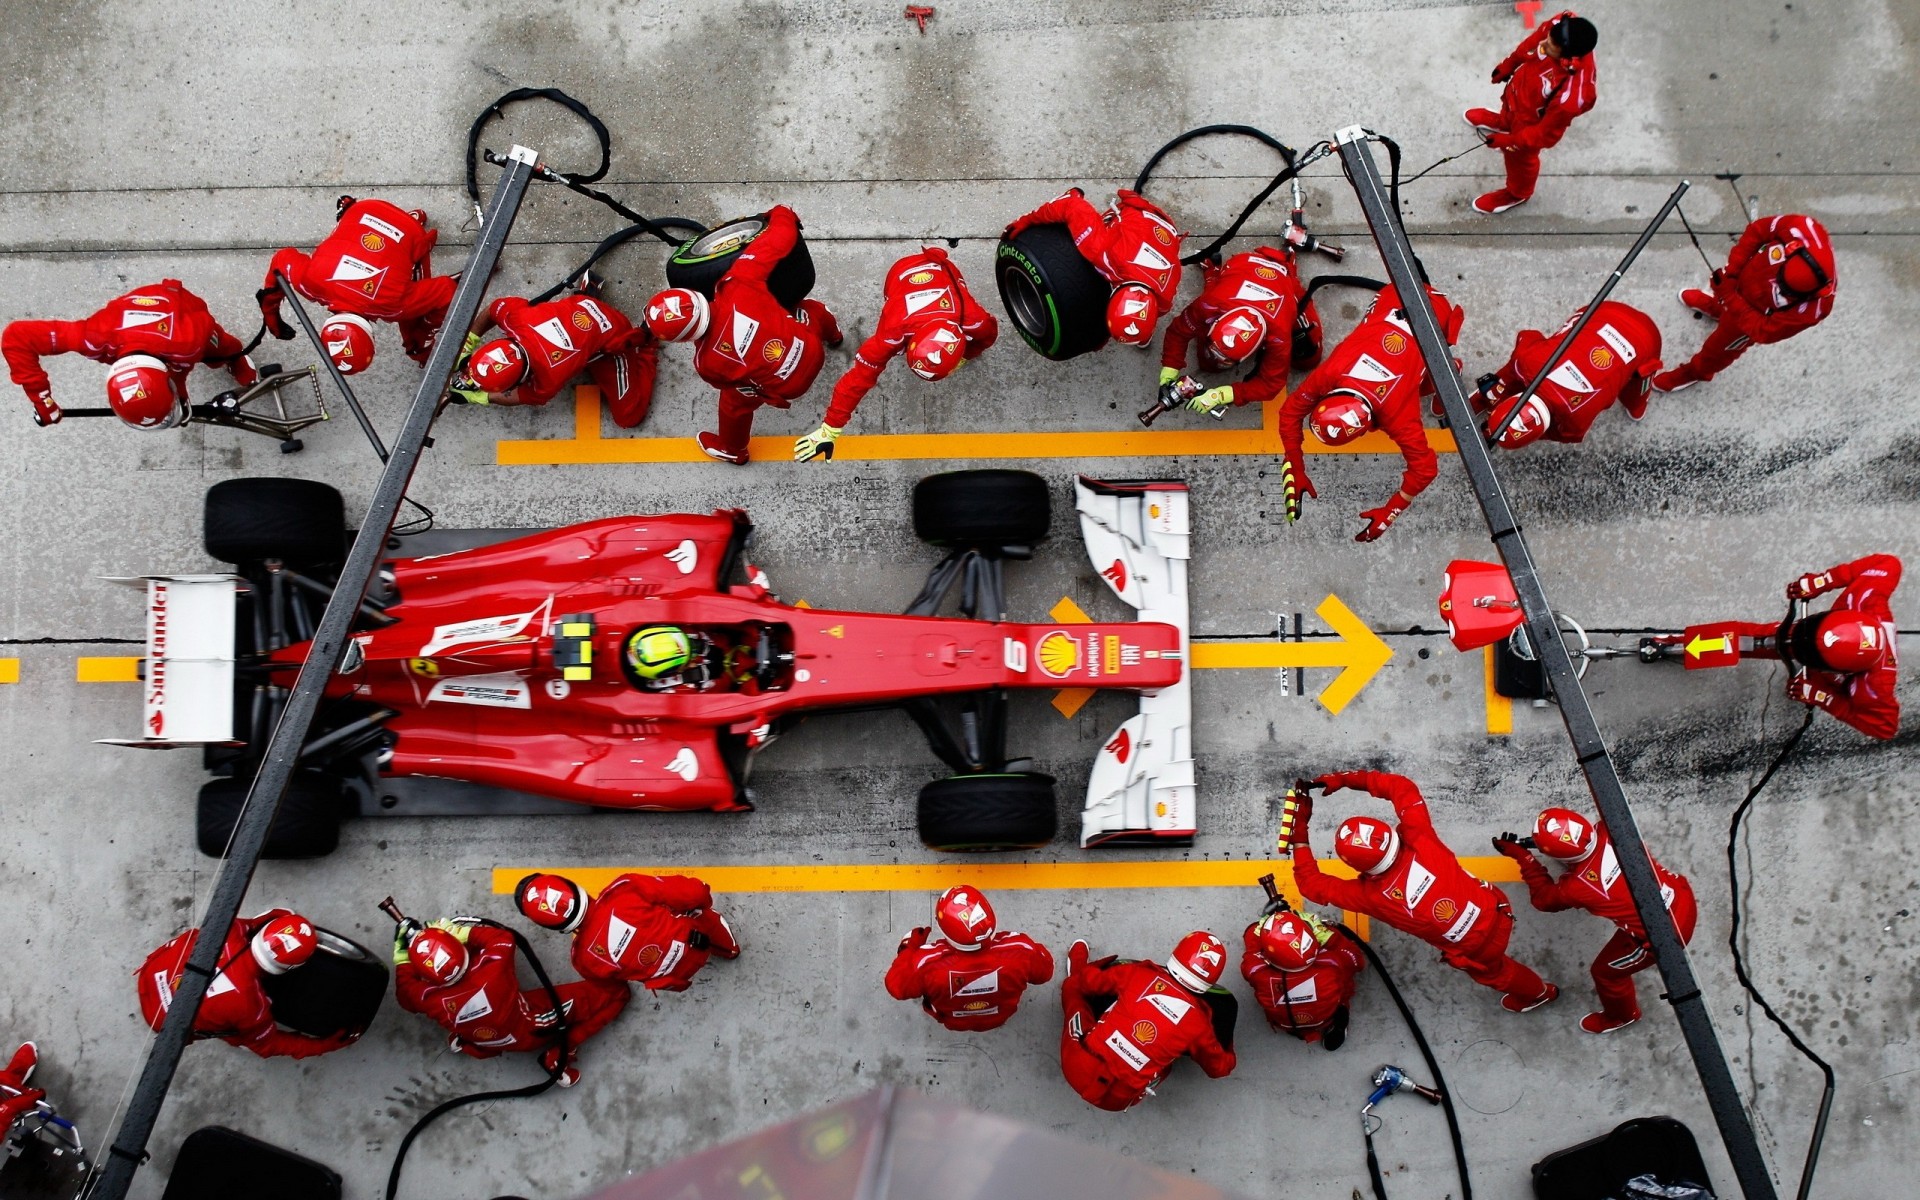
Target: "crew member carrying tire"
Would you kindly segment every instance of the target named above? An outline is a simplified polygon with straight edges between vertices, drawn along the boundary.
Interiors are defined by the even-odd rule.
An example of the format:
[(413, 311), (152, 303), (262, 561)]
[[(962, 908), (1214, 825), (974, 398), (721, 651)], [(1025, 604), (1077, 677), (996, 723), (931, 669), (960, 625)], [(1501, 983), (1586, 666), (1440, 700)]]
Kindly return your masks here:
[[(225, 938), (216, 972), (195, 1017), (193, 1039), (218, 1038), (262, 1057), (308, 1058), (341, 1049), (358, 1039), (359, 1032), (345, 1031), (324, 1038), (278, 1027), (262, 977), (283, 975), (309, 961), (319, 943), (313, 926), (303, 917), (286, 909), (272, 909), (256, 916), (237, 919)], [(152, 951), (136, 974), (137, 994), (143, 1018), (155, 1032), (162, 1028), (200, 931), (191, 928)]]
[(944, 379), (992, 346), (998, 337), (998, 320), (977, 302), (944, 249), (928, 246), (893, 263), (885, 279), (883, 307), (873, 334), (860, 346), (851, 365), (836, 384), (821, 426), (796, 441), (793, 454), (796, 462), (833, 457), (835, 443), (845, 429), (861, 400), (875, 385), (890, 359), (904, 351), (911, 373), (931, 382)]
[[(1492, 839), (1495, 850), (1516, 862), (1535, 908), (1545, 913), (1579, 908), (1613, 922), (1617, 928), (1591, 963), (1590, 971), (1602, 1008), (1580, 1018), (1579, 1027), (1590, 1034), (1607, 1034), (1632, 1024), (1641, 1017), (1633, 975), (1655, 962), (1645, 931), (1617, 861), (1615, 850), (1604, 824), (1564, 808), (1550, 807), (1539, 813), (1531, 839), (1532, 846), (1564, 867), (1557, 880), (1542, 867), (1520, 838), (1506, 832)], [(1683, 945), (1690, 941), (1697, 918), (1696, 902), (1688, 880), (1649, 857), (1659, 888)]]
[(1050, 982), (1055, 962), (1047, 948), (1022, 932), (998, 930), (992, 905), (978, 889), (965, 885), (950, 888), (935, 902), (935, 929), (916, 927), (903, 938), (885, 978), (886, 991), (897, 1000), (918, 1000), (926, 1013), (945, 1028), (960, 1032), (978, 1032), (998, 1028), (1013, 1016), (1027, 987)]
[(1112, 289), (1106, 303), (1105, 318), (1108, 336), (1126, 345), (1148, 347), (1158, 321), (1171, 311), (1181, 279), (1181, 232), (1165, 212), (1134, 190), (1118, 189), (1114, 203), (1103, 212), (1092, 207), (1078, 187), (1017, 219), (1005, 227), (1005, 238), (1011, 240), (1035, 225), (1064, 224), (1079, 254), (1098, 271)]
[[(1421, 397), (1433, 394), (1432, 382), (1394, 287), (1381, 288), (1362, 320), (1286, 399), (1279, 414), (1279, 429), (1285, 453), (1286, 503), (1289, 520), (1297, 519), (1302, 497), (1318, 497), (1304, 466), (1302, 424), (1309, 424), (1318, 440), (1332, 447), (1348, 443), (1377, 428), (1393, 439), (1407, 462), (1399, 490), (1382, 505), (1358, 514), (1369, 523), (1354, 539), (1359, 542), (1376, 541), (1438, 475), (1438, 458), (1428, 441), (1421, 415)], [(1465, 313), (1429, 285), (1428, 294), (1450, 346), (1457, 342)]]
[(5, 1067), (0, 1068), (0, 1143), (4, 1143), (7, 1134), (21, 1117), (34, 1110), (46, 1094), (43, 1089), (29, 1087), (28, 1083), (37, 1063), (37, 1046), (33, 1041), (21, 1043)]
[(562, 1039), (560, 1027), (563, 1013), (568, 1064), (555, 1079), (560, 1087), (571, 1087), (580, 1077), (574, 1052), (621, 1013), (629, 1001), (632, 989), (624, 981), (584, 980), (555, 986), (563, 1012), (556, 1014), (545, 986), (522, 989), (518, 977), (515, 939), (510, 931), (475, 918), (457, 917), (426, 923), (408, 921), (397, 926), (393, 952), (396, 997), (402, 1009), (429, 1017), (449, 1032), (449, 1048), (481, 1060), (512, 1052), (540, 1052), (543, 1067), (552, 1072), (559, 1068)]
[(1212, 933), (1196, 931), (1183, 937), (1164, 966), (1144, 961), (1118, 961), (1113, 955), (1090, 963), (1087, 942), (1077, 940), (1068, 951), (1068, 970), (1062, 982), (1062, 1004), (1065, 1016), (1060, 1048), (1062, 1072), (1070, 1086), (1087, 1102), (1106, 1111), (1125, 1111), (1152, 1093), (1182, 1054), (1192, 1057), (1210, 1078), (1225, 1078), (1236, 1066), (1230, 1019), (1224, 1036), (1216, 1030), (1213, 1005), (1205, 998), (1225, 974), (1228, 950)]
[[(1581, 443), (1597, 417), (1617, 400), (1633, 420), (1641, 420), (1647, 411), (1650, 380), (1661, 367), (1662, 337), (1651, 317), (1628, 305), (1607, 299), (1547, 375), (1520, 415), (1509, 425), (1497, 444), (1512, 450), (1544, 439), (1565, 443)], [(1481, 378), (1479, 388), (1468, 397), (1476, 412), (1491, 413), (1486, 430), (1491, 436), (1565, 335), (1586, 310), (1582, 308), (1550, 335), (1529, 329), (1518, 332), (1511, 357), (1496, 373)]]
[[(544, 406), (584, 370), (598, 388), (617, 426), (632, 429), (644, 421), (652, 402), (657, 364), (657, 342), (644, 326), (637, 326), (590, 287), (538, 305), (517, 297), (499, 297), (476, 319), (467, 339), (470, 356), (452, 388), (469, 403)], [(479, 338), (496, 326), (500, 335), (482, 343)]]
[(1505, 85), (1500, 111), (1469, 107), (1463, 117), (1505, 160), (1506, 186), (1475, 198), (1472, 208), (1486, 215), (1501, 213), (1529, 200), (1538, 178), (1540, 151), (1557, 145), (1574, 119), (1592, 108), (1597, 100), (1597, 70), (1592, 55), (1598, 39), (1595, 25), (1568, 10), (1527, 34), (1518, 47), (1492, 71), (1491, 82)]
[(735, 466), (746, 464), (754, 414), (763, 404), (785, 409), (812, 386), (824, 363), (824, 349), (839, 346), (844, 338), (835, 316), (820, 300), (802, 299), (792, 311), (782, 305), (769, 287), (769, 278), (798, 241), (801, 225), (792, 208), (780, 204), (768, 212), (764, 230), (751, 240), (714, 286), (712, 300), (690, 287), (671, 287), (655, 295), (646, 306), (645, 321), (652, 333), (664, 342), (693, 342), (693, 364), (699, 376), (720, 391), (717, 432), (700, 432), (695, 440), (704, 454)]
[(117, 297), (91, 316), (78, 321), (19, 320), (8, 323), (0, 334), (0, 344), (12, 381), (24, 390), (33, 407), (35, 423), (45, 428), (63, 418), (39, 359), (48, 355), (74, 352), (111, 366), (106, 385), (108, 405), (125, 424), (144, 429), (169, 429), (183, 423), (190, 413), (185, 379), (197, 363), (226, 369), (240, 387), (252, 385), (259, 377), (241, 342), (214, 320), (205, 302), (177, 280), (167, 279)]
[(1362, 950), (1348, 933), (1330, 926), (1313, 914), (1285, 910), (1266, 914), (1243, 930), (1242, 975), (1251, 986), (1271, 1028), (1334, 1052), (1343, 1045), (1349, 1025), (1349, 1005), (1366, 962)]
[(1187, 371), (1190, 344), (1200, 338), (1199, 367), (1206, 371), (1226, 371), (1251, 360), (1255, 365), (1250, 377), (1238, 383), (1213, 387), (1192, 398), (1187, 407), (1204, 414), (1228, 404), (1238, 406), (1268, 402), (1285, 389), (1290, 369), (1310, 370), (1320, 362), (1323, 337), (1318, 313), (1299, 282), (1294, 249), (1265, 246), (1232, 256), (1222, 267), (1205, 263), (1203, 291), (1168, 326), (1163, 339), (1159, 384), (1163, 388)]
[(318, 330), (327, 354), (343, 375), (365, 372), (375, 354), (372, 321), (397, 323), (407, 357), (424, 366), (457, 287), (457, 277), (432, 275), (430, 257), (438, 236), (423, 210), (404, 210), (388, 201), (340, 196), (336, 202), (337, 226), (310, 255), (288, 246), (275, 253), (257, 297), (268, 330), (279, 340), (291, 340), (296, 332), (280, 312), (284, 295), (278, 276), (285, 273), (295, 290), (333, 314)]
[(1422, 940), (1440, 951), (1443, 961), (1482, 985), (1502, 993), (1502, 1007), (1521, 1014), (1552, 1001), (1559, 989), (1506, 954), (1515, 921), (1509, 903), (1494, 887), (1468, 873), (1434, 830), (1421, 792), (1408, 777), (1382, 772), (1358, 771), (1322, 775), (1316, 782), (1329, 793), (1351, 787), (1388, 801), (1398, 816), (1397, 824), (1358, 815), (1342, 821), (1336, 835), (1336, 855), (1360, 874), (1358, 880), (1341, 880), (1321, 872), (1307, 839), (1313, 801), (1307, 788), (1298, 785), (1283, 812), (1278, 843), (1284, 853), (1290, 846), (1297, 888), (1309, 901), (1367, 915)]
[(704, 882), (688, 876), (654, 876), (630, 873), (618, 876), (590, 901), (578, 883), (558, 874), (532, 874), (516, 886), (516, 904), (523, 915), (542, 927), (573, 934), (571, 963), (584, 980), (636, 982), (649, 990), (684, 991), (710, 955), (730, 960), (739, 957), (740, 947), (724, 917), (712, 907), (712, 892)]
[(1709, 290), (1687, 288), (1680, 293), (1681, 304), (1718, 323), (1692, 359), (1654, 378), (1655, 390), (1671, 392), (1712, 379), (1753, 345), (1781, 342), (1823, 321), (1831, 312), (1838, 279), (1832, 243), (1821, 222), (1801, 214), (1786, 214), (1753, 220), (1730, 251), (1727, 266), (1713, 272)]

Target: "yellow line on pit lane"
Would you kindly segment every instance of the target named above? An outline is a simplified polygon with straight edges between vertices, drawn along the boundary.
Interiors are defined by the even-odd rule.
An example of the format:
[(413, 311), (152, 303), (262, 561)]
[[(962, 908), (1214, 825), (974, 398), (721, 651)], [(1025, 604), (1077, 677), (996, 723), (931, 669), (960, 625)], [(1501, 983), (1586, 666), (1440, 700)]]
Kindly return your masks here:
[(78, 683), (133, 683), (139, 681), (139, 667), (142, 660), (138, 657), (81, 657), (76, 660), (75, 677)]
[(18, 683), (20, 676), (20, 660), (16, 658), (0, 658), (0, 684), (13, 684)]
[[(1193, 456), (1280, 456), (1283, 452), (1278, 426), (1279, 402), (1264, 403), (1260, 428), (1166, 428), (1101, 431), (900, 434), (852, 434), (838, 441), (834, 461), (995, 460), (1188, 457)], [(709, 461), (689, 437), (603, 436), (600, 393), (591, 384), (576, 387), (574, 437), (563, 439), (500, 440), (496, 444), (496, 463), (504, 466), (547, 465), (696, 463)], [(1398, 448), (1384, 433), (1374, 432), (1336, 449), (1306, 438), (1306, 454), (1398, 454)], [(782, 435), (751, 438), (749, 452), (752, 460), (785, 462), (791, 459), (793, 439)], [(1445, 429), (1428, 429), (1428, 444), (1438, 453), (1458, 452), (1453, 435)]]

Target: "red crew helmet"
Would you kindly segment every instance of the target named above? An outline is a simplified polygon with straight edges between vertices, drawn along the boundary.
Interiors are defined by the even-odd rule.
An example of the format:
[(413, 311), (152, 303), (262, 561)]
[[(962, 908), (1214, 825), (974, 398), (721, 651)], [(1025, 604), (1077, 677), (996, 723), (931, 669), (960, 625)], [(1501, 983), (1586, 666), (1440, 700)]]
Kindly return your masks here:
[(468, 971), (470, 960), (466, 946), (453, 934), (443, 929), (430, 927), (420, 931), (408, 942), (407, 953), (413, 965), (437, 984), (444, 985), (458, 982)]
[(1106, 316), (1109, 332), (1113, 339), (1127, 345), (1144, 346), (1150, 343), (1155, 324), (1159, 318), (1159, 303), (1152, 289), (1141, 283), (1127, 283), (1114, 289), (1108, 303)]
[(1533, 837), (1536, 848), (1542, 853), (1558, 860), (1576, 863), (1586, 860), (1598, 845), (1597, 824), (1582, 814), (1560, 807), (1548, 807), (1537, 816)]
[(370, 365), (376, 353), (371, 323), (364, 317), (350, 312), (332, 315), (320, 328), (321, 340), (328, 356), (343, 375), (352, 375), (365, 371)]
[(586, 899), (579, 885), (567, 877), (549, 873), (535, 873), (524, 877), (515, 888), (516, 905), (523, 916), (540, 926), (569, 933), (577, 928), (586, 915)]
[(255, 932), (250, 944), (251, 954), (261, 971), (271, 975), (281, 975), (307, 962), (317, 948), (317, 938), (311, 922), (297, 914), (290, 914), (270, 920)]
[(1336, 854), (1344, 862), (1366, 876), (1378, 874), (1390, 868), (1397, 857), (1400, 839), (1396, 831), (1386, 822), (1373, 817), (1356, 816), (1347, 818), (1337, 829), (1335, 842)]
[(190, 411), (186, 399), (177, 389), (172, 375), (163, 361), (150, 355), (137, 354), (122, 357), (112, 364), (106, 383), (108, 404), (122, 421), (137, 428), (158, 430), (176, 427), (185, 421)]
[[(1527, 398), (1526, 405), (1500, 435), (1497, 442), (1507, 448), (1520, 448), (1537, 441), (1547, 433), (1551, 426), (1551, 413), (1546, 401), (1536, 394)], [(1489, 418), (1487, 426), (1488, 434), (1498, 427), (1521, 399), (1518, 394), (1496, 406)]]
[(466, 367), (468, 377), (482, 390), (490, 394), (501, 394), (511, 389), (521, 381), (528, 369), (528, 360), (525, 350), (511, 337), (500, 337), (476, 348)]
[(1317, 439), (1330, 446), (1338, 446), (1354, 440), (1374, 428), (1375, 420), (1371, 402), (1356, 392), (1340, 391), (1329, 395), (1318, 403), (1308, 416), (1309, 428)]
[(1286, 971), (1304, 970), (1317, 958), (1319, 944), (1316, 932), (1312, 925), (1296, 912), (1281, 912), (1264, 917), (1256, 927), (1256, 937), (1261, 956), (1274, 967)]
[(961, 327), (955, 322), (940, 320), (912, 336), (907, 349), (908, 367), (918, 376), (929, 381), (937, 381), (948, 376), (964, 362), (965, 343)]
[(710, 319), (710, 303), (704, 295), (691, 289), (675, 287), (663, 290), (650, 299), (645, 310), (644, 321), (651, 332), (663, 341), (682, 342), (695, 340), (705, 333)]
[(1223, 943), (1208, 931), (1194, 931), (1181, 939), (1166, 963), (1166, 969), (1181, 986), (1194, 993), (1204, 993), (1221, 979), (1226, 968), (1227, 952)]
[(1888, 640), (1885, 629), (1879, 622), (1866, 619), (1851, 611), (1831, 611), (1821, 618), (1817, 627), (1816, 644), (1819, 656), (1833, 670), (1844, 672), (1866, 671), (1880, 665), (1885, 660)]
[(963, 885), (948, 889), (936, 903), (936, 922), (944, 939), (956, 949), (966, 951), (978, 950), (989, 942), (996, 931), (996, 919), (991, 905), (978, 889)]
[(1214, 321), (1209, 331), (1209, 343), (1215, 354), (1228, 363), (1239, 363), (1251, 356), (1267, 337), (1268, 324), (1266, 314), (1254, 306), (1240, 305), (1229, 309)]

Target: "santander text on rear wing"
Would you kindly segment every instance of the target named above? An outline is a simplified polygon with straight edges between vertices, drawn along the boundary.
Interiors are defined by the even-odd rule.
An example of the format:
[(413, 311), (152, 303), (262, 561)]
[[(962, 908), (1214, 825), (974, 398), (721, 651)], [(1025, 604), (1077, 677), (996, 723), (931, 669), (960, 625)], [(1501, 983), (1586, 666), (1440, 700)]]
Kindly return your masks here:
[(108, 580), (132, 587), (144, 587), (147, 593), (146, 652), (142, 674), (143, 711), (142, 736), (136, 739), (99, 739), (104, 744), (157, 748), (234, 743), (236, 597), (244, 581), (233, 575), (158, 575)]

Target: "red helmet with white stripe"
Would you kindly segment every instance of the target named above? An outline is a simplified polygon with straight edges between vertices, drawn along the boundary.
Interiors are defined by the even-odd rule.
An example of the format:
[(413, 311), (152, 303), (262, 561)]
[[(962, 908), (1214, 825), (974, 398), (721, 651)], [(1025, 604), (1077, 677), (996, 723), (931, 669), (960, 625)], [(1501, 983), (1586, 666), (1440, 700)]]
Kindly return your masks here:
[(1300, 915), (1290, 911), (1267, 915), (1257, 924), (1255, 934), (1261, 956), (1274, 967), (1287, 971), (1305, 970), (1318, 955), (1319, 944), (1315, 928)]
[(371, 323), (366, 318), (354, 313), (333, 314), (321, 327), (320, 334), (324, 348), (338, 370), (344, 375), (352, 375), (365, 371), (370, 365), (376, 352)]
[[(1526, 405), (1501, 434), (1498, 440), (1500, 445), (1507, 448), (1519, 448), (1541, 439), (1551, 428), (1551, 412), (1544, 399), (1537, 395), (1527, 397)], [(1521, 399), (1517, 395), (1496, 406), (1490, 416), (1487, 427), (1489, 433), (1500, 425)]]
[(1210, 347), (1220, 358), (1229, 363), (1240, 363), (1250, 356), (1266, 339), (1268, 326), (1267, 317), (1260, 309), (1249, 305), (1240, 305), (1226, 310), (1211, 326), (1208, 334)]
[(1548, 807), (1537, 816), (1533, 837), (1534, 845), (1541, 853), (1558, 860), (1576, 863), (1586, 860), (1598, 845), (1596, 822), (1572, 810), (1560, 807)]
[(515, 888), (516, 905), (523, 916), (540, 926), (569, 933), (577, 928), (584, 918), (587, 906), (584, 893), (578, 884), (564, 876), (548, 873), (535, 873), (524, 877)]
[(1389, 869), (1397, 858), (1400, 846), (1399, 834), (1386, 822), (1372, 817), (1356, 816), (1343, 820), (1336, 833), (1335, 845), (1337, 857), (1364, 875), (1375, 875)]
[(281, 975), (309, 961), (317, 946), (317, 938), (313, 927), (307, 919), (297, 914), (288, 914), (269, 921), (256, 931), (250, 943), (251, 954), (261, 971), (271, 975)]
[(663, 290), (649, 299), (644, 316), (645, 324), (656, 337), (669, 342), (685, 342), (697, 339), (706, 331), (710, 317), (710, 303), (704, 295), (691, 289), (675, 287)]
[(1338, 446), (1354, 440), (1373, 429), (1375, 420), (1371, 403), (1357, 393), (1341, 391), (1329, 395), (1317, 404), (1308, 416), (1309, 428), (1317, 439), (1330, 446)]
[(172, 428), (184, 422), (190, 411), (187, 400), (177, 389), (172, 375), (163, 361), (150, 355), (138, 354), (121, 357), (113, 363), (106, 381), (107, 399), (114, 413), (124, 422), (137, 428), (159, 430)]
[(1115, 288), (1109, 299), (1106, 316), (1109, 333), (1113, 339), (1127, 345), (1144, 346), (1151, 342), (1154, 327), (1159, 317), (1159, 302), (1151, 288), (1139, 283), (1128, 283)]
[(1834, 671), (1855, 672), (1869, 670), (1881, 664), (1886, 656), (1888, 640), (1885, 629), (1879, 622), (1865, 619), (1852, 611), (1839, 610), (1829, 612), (1820, 619), (1815, 637), (1818, 656)]
[(937, 381), (948, 376), (964, 362), (965, 343), (960, 324), (952, 321), (938, 321), (917, 332), (911, 339), (907, 348), (908, 367), (918, 376), (929, 381)]
[(458, 982), (466, 974), (470, 964), (467, 948), (455, 935), (443, 929), (429, 927), (414, 935), (407, 945), (408, 956), (413, 966), (437, 984), (444, 985)]
[(1193, 931), (1180, 940), (1166, 964), (1166, 970), (1183, 988), (1196, 993), (1205, 993), (1223, 977), (1227, 960), (1227, 951), (1220, 939), (1207, 931)]
[(943, 937), (955, 950), (977, 951), (990, 941), (996, 930), (995, 914), (989, 902), (976, 888), (961, 885), (949, 889), (940, 897), (936, 905), (935, 918)]
[(526, 351), (511, 337), (501, 337), (478, 347), (470, 359), (466, 369), (468, 377), (482, 390), (490, 394), (504, 393), (519, 383), (526, 374), (528, 363)]

